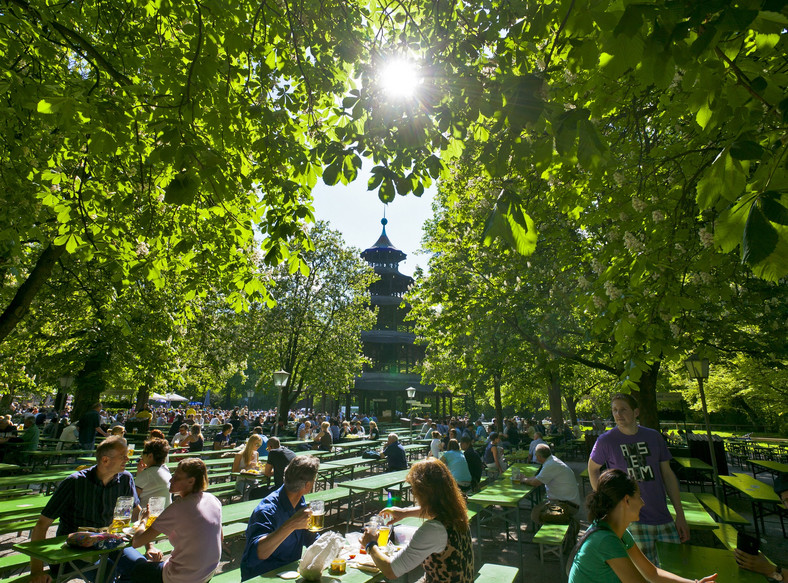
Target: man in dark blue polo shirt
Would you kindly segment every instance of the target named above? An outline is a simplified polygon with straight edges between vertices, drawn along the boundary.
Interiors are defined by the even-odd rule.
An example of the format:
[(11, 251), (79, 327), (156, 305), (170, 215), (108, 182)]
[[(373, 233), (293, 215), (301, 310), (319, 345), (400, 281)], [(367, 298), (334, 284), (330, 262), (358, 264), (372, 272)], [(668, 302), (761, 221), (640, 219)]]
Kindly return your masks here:
[(298, 456), (291, 461), (285, 470), (283, 486), (270, 494), (259, 503), (250, 517), (246, 533), (246, 543), (241, 562), (241, 580), (243, 581), (285, 565), (300, 558), (303, 547), (311, 545), (318, 535), (307, 530), (309, 519), (311, 512), (306, 506), (304, 495), (311, 491), (318, 472), (319, 464), (317, 458), (310, 456)]
[(387, 472), (391, 472), (395, 471), (408, 469), (408, 464), (405, 450), (398, 440), (398, 435), (395, 433), (390, 433), (387, 440), (387, 444), (383, 450), (382, 455), (387, 461)]
[[(97, 447), (96, 454), (97, 464), (89, 468), (73, 473), (60, 484), (41, 513), (35, 526), (31, 532), (31, 541), (41, 540), (45, 539), (49, 528), (56, 518), (60, 520), (57, 531), (58, 536), (76, 532), (79, 527), (91, 527), (102, 528), (107, 527), (112, 523), (115, 504), (118, 497), (129, 496), (134, 499), (132, 520), (136, 520), (140, 510), (139, 501), (132, 476), (124, 469), (129, 458), (126, 440), (121, 437), (109, 437)], [(31, 583), (50, 583), (52, 579), (44, 570), (43, 563), (31, 558)], [(58, 566), (52, 565), (50, 570), (56, 574)]]

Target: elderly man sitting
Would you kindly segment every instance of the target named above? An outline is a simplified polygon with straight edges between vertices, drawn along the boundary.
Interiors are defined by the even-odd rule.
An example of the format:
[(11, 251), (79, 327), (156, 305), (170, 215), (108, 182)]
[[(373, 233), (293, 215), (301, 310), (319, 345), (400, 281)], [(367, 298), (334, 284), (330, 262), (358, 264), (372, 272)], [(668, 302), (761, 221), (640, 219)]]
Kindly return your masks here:
[(382, 452), (380, 457), (385, 457), (387, 461), (387, 467), (386, 471), (389, 472), (408, 469), (408, 465), (406, 453), (399, 441), (397, 433), (390, 433), (388, 436), (387, 443)]
[[(543, 522), (541, 515), (549, 505), (556, 522), (569, 523), (577, 512), (581, 501), (577, 481), (573, 471), (561, 460), (552, 455), (549, 445), (542, 443), (535, 448), (535, 458), (542, 466), (536, 477), (523, 479), (525, 483), (534, 486), (540, 486), (544, 484), (546, 488), (546, 501), (534, 507), (532, 511), (532, 521), (538, 525)], [(557, 517), (564, 516), (563, 520)]]
[(311, 512), (306, 506), (304, 495), (311, 492), (318, 472), (319, 462), (314, 456), (300, 456), (294, 458), (285, 469), (284, 484), (261, 501), (251, 514), (246, 533), (246, 543), (241, 562), (241, 580), (243, 581), (275, 569), (300, 558), (303, 547), (311, 545), (318, 535), (307, 530)]

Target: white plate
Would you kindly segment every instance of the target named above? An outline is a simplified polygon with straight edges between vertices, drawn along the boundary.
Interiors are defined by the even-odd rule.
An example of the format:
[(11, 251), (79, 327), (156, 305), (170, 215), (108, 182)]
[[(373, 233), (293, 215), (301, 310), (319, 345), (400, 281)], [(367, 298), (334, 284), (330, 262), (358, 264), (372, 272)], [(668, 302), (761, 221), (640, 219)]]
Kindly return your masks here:
[(131, 526), (127, 527), (125, 527), (122, 531), (123, 533), (128, 535), (132, 535), (135, 533), (136, 529), (135, 527)]
[(280, 578), (288, 580), (296, 579), (301, 576), (300, 575), (297, 571), (288, 571), (277, 574)]

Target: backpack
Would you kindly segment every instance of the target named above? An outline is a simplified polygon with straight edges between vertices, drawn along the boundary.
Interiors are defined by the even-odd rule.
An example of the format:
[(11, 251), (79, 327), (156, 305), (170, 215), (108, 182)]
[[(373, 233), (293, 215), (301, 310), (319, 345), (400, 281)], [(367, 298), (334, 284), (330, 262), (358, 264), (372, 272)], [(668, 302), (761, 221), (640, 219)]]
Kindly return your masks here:
[(584, 534), (577, 543), (569, 555), (565, 569), (567, 577), (569, 576), (574, 559), (577, 553), (584, 543), (589, 536), (600, 529), (597, 525), (586, 530)]

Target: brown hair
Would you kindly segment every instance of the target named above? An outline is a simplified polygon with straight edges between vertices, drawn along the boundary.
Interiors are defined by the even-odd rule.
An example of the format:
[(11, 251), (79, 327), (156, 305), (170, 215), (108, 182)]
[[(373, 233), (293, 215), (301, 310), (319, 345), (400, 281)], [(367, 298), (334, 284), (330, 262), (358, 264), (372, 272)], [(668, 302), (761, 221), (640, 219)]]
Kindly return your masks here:
[(200, 492), (206, 489), (208, 485), (207, 469), (203, 461), (198, 458), (188, 458), (179, 462), (179, 463), (175, 471), (180, 470), (188, 476), (186, 477), (194, 478), (194, 485), (192, 489), (192, 493)]
[(463, 530), (469, 528), (466, 505), (461, 492), (455, 480), (445, 464), (434, 458), (429, 458), (415, 462), (407, 474), (406, 480), (411, 485), (414, 497), (421, 507), (421, 518), (433, 517), (446, 527), (450, 527), (456, 530)]
[(634, 496), (638, 490), (637, 482), (620, 469), (611, 469), (603, 472), (600, 477), (597, 486), (597, 490), (589, 495), (586, 500), (589, 521), (605, 518), (618, 504), (626, 496)]
[(143, 446), (143, 454), (149, 454), (153, 455), (154, 465), (159, 466), (164, 463), (170, 449), (169, 444), (165, 439), (155, 438), (146, 441)]
[(127, 443), (126, 439), (120, 436), (110, 436), (97, 446), (96, 453), (96, 460), (100, 461), (103, 456), (111, 456), (111, 451), (114, 450), (120, 451), (119, 450), (127, 448)]
[(631, 407), (633, 411), (638, 408), (638, 403), (636, 399), (630, 394), (620, 393), (616, 393), (611, 399), (611, 403), (616, 400), (620, 400), (624, 401)]

